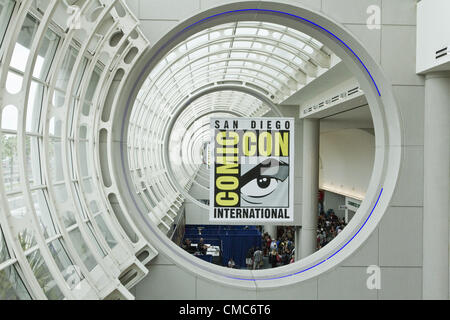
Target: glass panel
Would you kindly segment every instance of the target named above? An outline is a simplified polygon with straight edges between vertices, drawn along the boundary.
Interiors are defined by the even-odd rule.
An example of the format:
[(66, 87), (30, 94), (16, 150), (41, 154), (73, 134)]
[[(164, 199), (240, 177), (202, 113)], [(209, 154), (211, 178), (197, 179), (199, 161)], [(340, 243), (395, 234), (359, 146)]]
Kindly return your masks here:
[(64, 91), (66, 91), (71, 74), (72, 74), (77, 55), (78, 55), (78, 50), (72, 47), (71, 46), (67, 52), (62, 64), (61, 69), (57, 74), (56, 72), (57, 76), (56, 87)]
[(2, 167), (3, 171), (4, 179), (3, 183), (7, 192), (18, 189), (19, 187), (20, 179), (18, 162), (17, 153), (16, 135), (10, 134), (4, 134), (0, 136), (1, 144), (1, 151)]
[(59, 38), (52, 30), (47, 30), (38, 54), (36, 61), (35, 67), (33, 72), (33, 76), (42, 80), (45, 80), (47, 76), (55, 53), (59, 42)]
[(86, 101), (88, 101), (83, 104), (83, 111), (82, 111), (84, 115), (88, 116), (92, 105), (92, 101), (100, 79), (100, 75), (102, 71), (103, 70), (99, 67), (95, 67), (94, 72), (91, 77), (90, 80), (88, 88), (86, 92), (85, 99)]
[[(7, 198), (10, 211), (13, 218), (17, 219), (16, 223), (18, 224), (18, 230), (17, 236), (20, 244), (23, 250), (26, 251), (36, 246), (36, 242), (34, 229), (30, 226), (24, 218), (26, 217), (27, 213), (26, 200), (22, 194), (17, 194), (19, 195), (14, 195)], [(19, 222), (18, 220), (22, 220)]]
[(89, 176), (88, 154), (88, 142), (86, 141), (80, 141), (79, 144), (79, 157), (81, 176), (85, 177)]
[(47, 9), (50, 2), (49, 0), (44, 0), (46, 1), (33, 1), (31, 5), (31, 7), (39, 12), (46, 12), (46, 8)]
[(92, 102), (92, 100), (94, 96), (95, 91), (98, 85), (100, 79), (100, 75), (102, 71), (103, 70), (99, 67), (95, 67), (94, 72), (90, 80), (88, 88), (86, 94), (85, 100)]
[(64, 183), (59, 185), (55, 185), (54, 188), (56, 198), (59, 204), (60, 203), (64, 203), (68, 198), (67, 190)]
[(16, 43), (11, 59), (11, 63), (10, 66), (19, 70), (23, 72), (25, 71), (27, 61), (29, 56), (30, 50), (26, 47), (20, 44), (21, 43)]
[(4, 107), (2, 112), (2, 116), (1, 129), (18, 131), (17, 130), (18, 122), (18, 111), (16, 107), (12, 105), (7, 105), (9, 106)]
[[(1, 227), (0, 230), (0, 264), (8, 260), (9, 260), (10, 257), (6, 244)], [(1, 280), (0, 282), (1, 284)]]
[(40, 84), (32, 80), (30, 87), (30, 92), (27, 107), (26, 132), (38, 133), (39, 131), (40, 118), (41, 112), (43, 95), (44, 89), (43, 85)]
[(20, 219), (26, 216), (27, 211), (24, 198), (23, 195), (19, 194), (20, 195), (16, 195), (8, 197), (8, 203), (11, 214), (13, 218), (17, 218)]
[(22, 76), (17, 74), (13, 72), (8, 72), (7, 78), (6, 81), (6, 90), (11, 94), (16, 94), (20, 92), (22, 88), (23, 78)]
[(54, 280), (39, 250), (37, 250), (27, 256), (28, 262), (39, 284), (43, 290), (45, 294), (49, 300), (60, 300), (64, 298), (64, 296), (60, 290), (57, 284)]
[(37, 243), (35, 237), (34, 230), (31, 228), (25, 228), (25, 229), (19, 232), (18, 235), (18, 239), (23, 251), (26, 251), (32, 248), (37, 245)]
[(78, 97), (84, 73), (85, 70), (88, 62), (88, 59), (85, 57), (83, 57), (82, 61), (81, 66), (76, 77), (75, 84), (75, 93), (77, 96)]
[(18, 37), (18, 41), (15, 46), (12, 57), (10, 66), (24, 72), (30, 53), (30, 49), (31, 45), (36, 33), (38, 26), (36, 19), (28, 15), (25, 19)]
[(52, 117), (49, 121), (49, 133), (51, 136), (56, 138), (60, 138), (62, 133), (62, 121), (60, 120), (56, 120), (55, 117)]
[(83, 278), (83, 276), (77, 267), (74, 266), (65, 249), (62, 240), (56, 240), (48, 245), (50, 251), (59, 269), (63, 275), (69, 286), (72, 290)]
[(86, 268), (90, 271), (92, 271), (97, 264), (96, 260), (95, 259), (89, 249), (86, 243), (81, 234), (80, 230), (77, 227), (74, 231), (73, 229), (69, 234), (74, 246), (81, 258), (85, 264)]
[(54, 106), (58, 108), (63, 106), (65, 101), (66, 95), (65, 93), (60, 91), (57, 89), (55, 89), (53, 96), (53, 100), (52, 102)]
[(88, 225), (87, 232), (91, 242), (92, 244), (93, 242), (96, 247), (98, 252), (100, 252), (101, 255), (106, 256), (106, 253), (101, 246), (98, 241), (96, 237), (91, 223), (89, 222), (87, 222), (87, 227)]
[(92, 214), (95, 214), (99, 212), (99, 210), (98, 205), (96, 201), (91, 201), (89, 205), (90, 210)]
[(40, 222), (40, 226), (44, 235), (45, 239), (55, 236), (57, 233), (50, 213), (45, 195), (43, 190), (32, 191), (32, 197), (37, 216)]
[(67, 229), (68, 228), (76, 224), (76, 219), (73, 213), (74, 212), (69, 211), (65, 211), (62, 216), (64, 225)]
[(16, 265), (12, 265), (0, 271), (0, 300), (32, 300), (20, 277), (16, 269)]
[(14, 7), (15, 1), (11, 0), (7, 0), (3, 1), (0, 1), (0, 47), (1, 47), (7, 27), (9, 23), (12, 12)]
[(50, 174), (51, 180), (54, 182), (60, 181), (64, 180), (64, 174), (62, 164), (62, 148), (61, 141), (56, 139), (50, 139), (49, 144), (49, 154)]
[(82, 180), (82, 184), (84, 189), (82, 190), (87, 194), (92, 193), (93, 189), (92, 188), (92, 180), (93, 179), (90, 178)]
[(102, 216), (101, 215), (97, 215), (95, 218), (95, 220), (108, 245), (111, 249), (115, 247), (117, 245), (117, 241), (114, 238), (107, 226)]
[(39, 142), (40, 138), (32, 136), (26, 136), (26, 156), (27, 170), (29, 183), (31, 186), (40, 185), (42, 184), (41, 170), (40, 157), (40, 150), (41, 150)]

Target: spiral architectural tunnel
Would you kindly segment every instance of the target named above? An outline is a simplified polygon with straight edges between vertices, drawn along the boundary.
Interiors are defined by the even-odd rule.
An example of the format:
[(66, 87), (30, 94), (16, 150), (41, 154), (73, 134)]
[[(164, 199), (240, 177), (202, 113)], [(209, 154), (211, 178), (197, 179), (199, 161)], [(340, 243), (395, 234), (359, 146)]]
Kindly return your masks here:
[[(129, 299), (154, 297), (147, 290), (164, 290), (146, 282), (152, 276), (159, 279), (165, 274), (196, 274), (196, 287), (201, 282), (230, 286), (237, 291), (275, 289), (288, 285), (303, 285), (338, 266), (376, 234), (395, 195), (402, 153), (399, 113), (389, 80), (361, 44), (332, 21), (311, 11), (286, 4), (244, 2), (243, 7), (230, 5), (204, 12), (181, 23), (155, 44), (149, 41), (138, 19), (124, 0), (0, 0), (0, 149), (2, 162), (0, 176), (0, 299)], [(209, 162), (210, 117), (271, 117), (276, 116), (296, 118), (296, 141), (305, 140), (308, 121), (321, 119), (321, 142), (329, 151), (356, 137), (370, 150), (370, 157), (349, 160), (364, 164), (353, 170), (365, 171), (361, 184), (337, 177), (336, 172), (350, 169), (334, 167), (326, 150), (322, 152), (317, 171), (321, 187), (359, 199), (361, 207), (344, 232), (329, 246), (280, 271), (247, 271), (223, 270), (193, 259), (170, 241), (186, 211), (194, 209), (200, 217), (208, 207), (205, 203), (209, 189)], [(305, 150), (299, 151), (296, 180), (297, 206), (305, 208), (307, 183)], [(354, 94), (359, 97), (339, 112), (318, 110), (334, 106)], [(323, 98), (326, 102), (308, 105), (300, 111), (296, 101), (313, 101), (312, 95)], [(298, 209), (304, 234), (315, 228)], [(357, 87), (327, 101), (333, 90), (343, 90), (348, 86)], [(176, 270), (161, 268), (157, 259), (169, 259), (160, 265), (176, 266)], [(313, 120), (308, 112), (323, 112)]]

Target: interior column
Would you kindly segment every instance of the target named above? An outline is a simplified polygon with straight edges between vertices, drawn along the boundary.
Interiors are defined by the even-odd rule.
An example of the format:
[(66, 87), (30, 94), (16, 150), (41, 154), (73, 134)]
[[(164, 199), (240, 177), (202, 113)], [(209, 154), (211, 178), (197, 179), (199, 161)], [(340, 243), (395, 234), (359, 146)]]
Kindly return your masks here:
[(304, 119), (303, 128), (303, 199), (302, 224), (300, 240), (301, 252), (301, 258), (307, 257), (316, 251), (317, 241), (318, 206), (319, 174), (319, 153), (320, 131), (320, 123), (318, 119)]
[(272, 240), (276, 240), (277, 238), (277, 226), (272, 224), (268, 224), (263, 226), (264, 230), (264, 232), (266, 232), (270, 235)]
[(425, 130), (424, 153), (424, 209), (423, 232), (423, 299), (449, 299), (449, 242), (450, 180), (450, 72), (428, 73), (425, 82)]

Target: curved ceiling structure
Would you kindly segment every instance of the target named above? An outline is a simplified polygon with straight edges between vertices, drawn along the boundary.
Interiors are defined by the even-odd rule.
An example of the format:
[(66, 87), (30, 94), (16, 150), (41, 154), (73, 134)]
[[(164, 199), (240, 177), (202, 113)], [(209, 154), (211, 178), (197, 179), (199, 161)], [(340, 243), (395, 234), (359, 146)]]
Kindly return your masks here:
[(313, 78), (317, 76), (320, 68), (329, 68), (331, 52), (318, 41), (311, 37), (293, 29), (276, 24), (261, 22), (237, 22), (217, 26), (198, 33), (179, 44), (159, 62), (158, 66), (154, 68), (149, 76), (148, 81), (142, 88), (145, 93), (145, 104), (152, 104), (162, 99), (163, 103), (174, 105), (186, 96), (191, 94), (204, 87), (231, 81), (244, 85), (248, 83), (269, 96), (276, 102), (280, 102), (305, 85), (308, 77)]
[[(238, 116), (251, 117), (262, 117), (270, 111), (270, 107), (260, 99), (242, 92), (225, 90), (226, 86), (235, 86), (247, 90), (254, 91), (276, 104), (286, 99), (331, 66), (331, 51), (314, 38), (296, 30), (281, 25), (265, 22), (240, 21), (220, 25), (201, 31), (178, 44), (157, 63), (141, 88), (134, 104), (130, 119), (128, 146), (131, 151), (129, 160), (132, 172), (144, 171), (151, 166), (161, 171), (160, 179), (166, 184), (175, 185), (175, 189), (189, 189), (194, 182), (201, 164), (199, 161), (202, 147), (209, 138), (209, 132), (206, 126), (211, 115), (216, 116), (224, 112)], [(176, 181), (165, 181), (167, 177), (163, 161), (157, 153), (152, 152), (140, 162), (137, 160), (141, 151), (165, 149), (163, 136), (166, 130), (173, 130), (169, 144), (170, 154), (169, 164), (176, 177)], [(134, 184), (140, 188), (145, 184), (147, 191), (158, 187), (154, 185), (159, 180), (153, 175), (140, 176), (133, 173)], [(205, 90), (219, 90), (213, 93), (202, 96), (186, 106), (182, 103)], [(149, 202), (146, 196), (142, 196), (151, 216), (153, 199)], [(169, 229), (165, 222), (161, 220), (162, 230)], [(165, 126), (171, 122), (175, 122), (172, 129)], [(185, 108), (180, 116), (175, 117), (181, 108)], [(156, 128), (151, 132), (145, 128)], [(183, 196), (189, 197), (183, 190)], [(196, 133), (191, 134), (188, 129)]]
[[(152, 237), (171, 236), (185, 200), (185, 192), (196, 182), (206, 187), (205, 153), (208, 147), (210, 117), (262, 117), (272, 112), (277, 114), (277, 105), (325, 72), (339, 59), (321, 42), (293, 28), (267, 22), (243, 21), (223, 23), (203, 30), (178, 43), (154, 67), (140, 88), (122, 131), (116, 125), (123, 112), (125, 95), (131, 91), (132, 70), (144, 60), (146, 51), (151, 45), (140, 29), (138, 20), (122, 0), (0, 0), (0, 147), (2, 164), (0, 174), (0, 299), (135, 299), (129, 290), (149, 274), (148, 264), (159, 254)], [(382, 110), (387, 101), (394, 111), (396, 106), (388, 90), (381, 84), (384, 96), (374, 94), (372, 86), (385, 78), (369, 55), (364, 55), (376, 72), (373, 77), (361, 60), (357, 61), (342, 45), (326, 39), (322, 40), (331, 48), (337, 49), (358, 72), (376, 119), (375, 125), (387, 147), (399, 145), (397, 116), (393, 111), (388, 120)], [(370, 199), (361, 206), (364, 215), (340, 235), (342, 241), (323, 252), (333, 257), (341, 250), (335, 246), (353, 237), (353, 230), (366, 225), (365, 216), (373, 217), (365, 237), (375, 228), (388, 204), (384, 199), (372, 215), (382, 195), (376, 184), (369, 189)], [(374, 184), (385, 181), (387, 174), (398, 174), (400, 152), (388, 153), (381, 145), (372, 179)], [(239, 274), (224, 276), (227, 281), (249, 281), (253, 287), (260, 280), (278, 280), (273, 274)], [(191, 262), (189, 272), (205, 272), (205, 277), (215, 278), (217, 273), (209, 267), (174, 254), (172, 261), (184, 267), (185, 260)], [(323, 269), (307, 275), (313, 276), (332, 266), (325, 260), (317, 262), (315, 256), (300, 266), (308, 270), (320, 265)], [(145, 234), (136, 217), (142, 210), (155, 229), (151, 236)], [(390, 196), (396, 183), (393, 178), (381, 191)], [(350, 246), (339, 257), (341, 262), (354, 248)], [(287, 277), (303, 272), (286, 268)], [(123, 192), (130, 179), (133, 185), (128, 195)], [(356, 51), (366, 54), (363, 47), (356, 43)]]
[[(354, 248), (360, 246), (377, 226), (393, 193), (392, 183), (396, 178), (391, 175), (398, 171), (399, 154), (391, 151), (398, 143), (398, 113), (384, 113), (386, 106), (397, 108), (382, 71), (362, 45), (345, 29), (320, 14), (287, 4), (264, 2), (245, 2), (247, 9), (234, 10), (234, 4), (226, 5), (203, 12), (182, 22), (170, 31), (148, 51), (129, 77), (129, 84), (120, 100), (122, 108), (114, 125), (123, 129), (113, 137), (117, 143), (113, 156), (124, 155), (124, 143), (135, 154), (115, 161), (119, 181), (117, 192), (129, 198), (127, 204), (140, 231), (148, 239), (176, 265), (200, 278), (227, 286), (252, 289), (261, 285), (268, 288), (279, 288), (278, 279), (284, 279), (290, 283), (301, 283), (330, 269), (354, 252)], [(194, 162), (205, 147), (199, 133), (187, 134), (183, 140), (177, 132), (172, 138), (172, 144), (177, 148), (168, 150), (169, 142), (180, 116), (199, 98), (209, 93), (221, 91), (245, 92), (258, 98), (273, 109), (277, 110), (276, 104), (289, 96), (291, 92), (269, 91), (249, 81), (235, 80), (240, 76), (239, 71), (231, 73), (231, 79), (224, 81), (220, 78), (207, 78), (207, 69), (179, 86), (173, 82), (170, 91), (155, 83), (172, 79), (164, 75), (179, 70), (188, 70), (181, 65), (176, 69), (171, 69), (171, 64), (179, 56), (173, 51), (208, 30), (233, 25), (238, 28), (240, 23), (262, 25), (275, 22), (287, 26), (280, 29), (305, 31), (326, 45), (320, 49), (329, 55), (330, 66), (335, 66), (338, 60), (343, 62), (365, 93), (374, 121), (377, 143), (388, 148), (377, 148), (374, 167), (366, 197), (351, 224), (330, 245), (282, 270), (262, 272), (236, 272), (216, 267), (186, 254), (179, 246), (167, 240), (164, 234), (170, 234), (170, 227), (176, 218), (175, 213), (181, 202), (191, 205), (184, 191), (192, 187), (198, 167)], [(157, 129), (153, 135), (134, 134), (134, 139), (128, 138), (137, 123), (143, 129), (146, 120), (141, 116), (135, 116), (137, 111), (153, 115), (148, 118)], [(140, 139), (147, 141), (140, 146), (151, 146), (144, 150), (148, 174), (142, 174), (142, 163), (135, 162), (138, 155), (136, 143)], [(179, 158), (185, 144), (197, 145), (196, 154), (187, 155), (178, 168), (169, 160)], [(317, 65), (317, 76), (328, 74), (327, 69)], [(206, 68), (210, 54), (204, 50), (202, 64)], [(193, 118), (179, 127), (197, 127)], [(256, 63), (255, 71), (261, 72), (261, 63)], [(307, 85), (314, 78), (306, 77)], [(285, 69), (276, 75), (288, 73)], [(133, 124), (129, 126), (128, 118), (132, 119)], [(238, 66), (244, 68), (245, 61)], [(254, 30), (248, 33), (254, 37)], [(135, 96), (141, 101), (136, 103)], [(315, 229), (313, 225), (307, 230)], [(130, 176), (130, 166), (133, 172)]]
[(118, 205), (117, 197), (107, 192), (108, 180), (101, 177), (100, 162), (105, 161), (98, 153), (110, 128), (111, 103), (118, 88), (123, 84), (123, 76), (149, 44), (138, 28), (138, 22), (122, 1), (62, 1), (58, 0), (38, 1), (18, 1), (6, 0), (0, 2), (0, 57), (1, 61), (0, 82), (1, 120), (0, 217), (0, 299), (133, 299), (128, 289), (149, 272), (145, 265), (157, 254), (148, 243), (137, 236), (134, 228), (115, 214)]
[[(218, 91), (212, 93), (206, 94), (195, 100), (180, 114), (173, 128), (168, 146), (171, 156), (170, 161), (174, 167), (178, 166), (181, 170), (178, 170), (177, 176), (183, 176), (183, 171), (190, 176), (195, 176), (196, 170), (199, 166), (203, 164), (202, 152), (203, 148), (210, 140), (210, 117), (244, 117), (264, 115), (271, 109), (260, 100), (253, 96), (242, 92), (226, 91)], [(187, 170), (186, 166), (193, 167), (192, 170)]]

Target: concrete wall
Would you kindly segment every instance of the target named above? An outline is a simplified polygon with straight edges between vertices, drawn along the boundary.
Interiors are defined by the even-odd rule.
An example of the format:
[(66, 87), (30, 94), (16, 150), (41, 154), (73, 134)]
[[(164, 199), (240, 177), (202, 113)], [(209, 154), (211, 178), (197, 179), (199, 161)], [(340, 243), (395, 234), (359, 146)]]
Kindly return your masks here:
[(339, 206), (344, 205), (345, 205), (345, 196), (331, 192), (325, 191), (324, 194), (324, 210), (325, 212), (330, 209), (333, 209), (335, 213), (339, 218), (343, 218), (345, 215), (345, 210), (339, 210)]
[(320, 140), (320, 167), (319, 184), (320, 188), (359, 199), (364, 198), (372, 174), (375, 155), (375, 137), (369, 132), (357, 129), (347, 129), (322, 133)]
[[(207, 280), (187, 271), (166, 258), (163, 251), (152, 265), (149, 276), (137, 286), (135, 292), (138, 299), (254, 299), (420, 299), (422, 295), (422, 227), (423, 203), (423, 145), (424, 79), (415, 73), (416, 35), (416, 0), (291, 0), (292, 4), (305, 5), (317, 10), (345, 25), (366, 47), (380, 65), (391, 82), (401, 115), (401, 126), (403, 134), (401, 171), (395, 193), (390, 205), (381, 222), (365, 243), (349, 258), (331, 271), (306, 281), (268, 290), (256, 287), (252, 289), (239, 289)], [(235, 1), (207, 0), (129, 0), (130, 7), (134, 8), (149, 39), (154, 42), (180, 20), (211, 6)], [(366, 286), (368, 276), (366, 272), (368, 265), (378, 265), (381, 269), (381, 290), (368, 290)], [(374, 4), (381, 9), (382, 24), (379, 29), (368, 29), (366, 22), (370, 18), (366, 8)]]
[(206, 209), (200, 207), (196, 204), (190, 201), (191, 200), (186, 200), (185, 205), (186, 203), (186, 224), (191, 225), (205, 224), (206, 225), (210, 224), (209, 219), (209, 211)]

